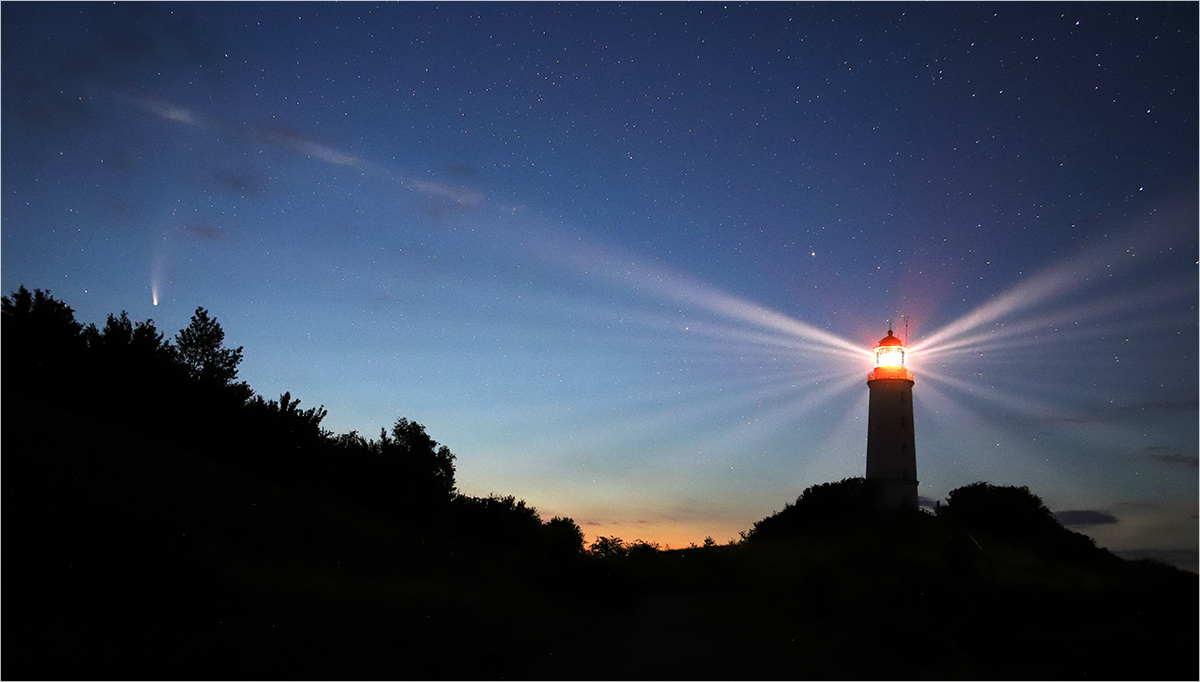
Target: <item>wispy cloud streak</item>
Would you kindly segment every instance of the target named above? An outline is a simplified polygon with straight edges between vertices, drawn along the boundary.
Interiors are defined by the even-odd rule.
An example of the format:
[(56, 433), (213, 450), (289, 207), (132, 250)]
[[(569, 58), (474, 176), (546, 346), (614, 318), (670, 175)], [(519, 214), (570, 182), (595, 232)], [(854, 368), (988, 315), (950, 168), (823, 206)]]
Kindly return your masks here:
[(143, 95), (134, 99), (137, 105), (145, 111), (172, 122), (193, 126), (202, 126), (202, 119), (197, 113), (164, 100), (154, 97)]
[(402, 186), (422, 194), (447, 200), (458, 206), (466, 208), (476, 208), (482, 204), (484, 197), (481, 193), (458, 186), (425, 180), (401, 179), (400, 182)]
[(261, 129), (260, 136), (265, 141), (291, 150), (331, 165), (353, 166), (362, 163), (362, 158), (346, 153), (314, 139), (306, 134), (294, 129), (283, 126), (269, 126)]

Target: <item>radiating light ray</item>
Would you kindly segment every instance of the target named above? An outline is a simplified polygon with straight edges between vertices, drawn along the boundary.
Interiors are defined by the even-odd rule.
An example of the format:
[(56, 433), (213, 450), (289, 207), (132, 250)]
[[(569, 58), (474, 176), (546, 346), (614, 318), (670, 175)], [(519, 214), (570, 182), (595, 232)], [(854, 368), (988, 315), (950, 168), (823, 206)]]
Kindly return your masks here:
[(912, 345), (913, 351), (928, 354), (937, 353), (940, 347), (953, 347), (952, 343), (961, 339), (964, 335), (988, 327), (1003, 317), (1041, 302), (1050, 296), (1067, 290), (1080, 283), (1074, 273), (1069, 267), (1059, 266), (1019, 284), (1000, 296), (927, 336), (918, 343)]
[[(1004, 371), (1013, 362), (1036, 363), (1062, 357), (1062, 352), (1047, 353), (1047, 349), (1077, 348), (1080, 362), (1088, 362), (1099, 338), (1119, 335), (1130, 314), (1141, 313), (1141, 318), (1194, 292), (1194, 287), (1163, 279), (1130, 290), (1123, 279), (1113, 279), (1114, 273), (1153, 263), (1148, 257), (1135, 260), (1126, 251), (1127, 240), (1115, 238), (1105, 248), (1094, 248), (1044, 270), (909, 346), (920, 389), (916, 419), (929, 424), (918, 428), (917, 450), (923, 464), (935, 463), (938, 478), (958, 485), (973, 479), (1018, 484), (1017, 476), (1066, 491), (1085, 485), (1070, 458), (1053, 456), (1061, 442), (1069, 453), (1092, 447), (1103, 452), (1106, 442), (1127, 438), (1132, 427), (1124, 420), (1105, 420), (1103, 413), (1072, 411), (1050, 394), (1070, 389), (1061, 385), (1062, 366), (1054, 366), (1043, 384), (1031, 383), (1027, 373), (1018, 383)], [(933, 451), (922, 447), (921, 433), (930, 433), (939, 443), (954, 443), (953, 451)], [(1138, 243), (1167, 244), (1170, 234), (1136, 235)], [(970, 366), (973, 377), (954, 376), (954, 370)], [(922, 483), (922, 494), (945, 492), (928, 490)]]
[[(801, 423), (811, 412), (828, 406), (830, 397), (844, 393), (862, 377), (851, 380), (844, 374), (830, 372), (830, 380), (821, 382), (805, 381), (802, 385), (788, 374), (761, 372), (754, 375), (704, 376), (685, 384), (667, 380), (662, 383), (648, 382), (638, 385), (642, 392), (603, 402), (592, 402), (575, 418), (574, 438), (599, 453), (638, 451), (660, 463), (664, 454), (658, 451), (660, 444), (674, 450), (705, 450), (725, 457), (744, 450), (747, 440), (744, 422), (757, 420), (756, 443), (790, 424)], [(667, 442), (660, 442), (663, 433), (690, 434), (683, 437), (677, 435)], [(531, 423), (546, 424), (544, 417), (525, 416)]]
[[(638, 441), (683, 423), (690, 431), (723, 423), (737, 423), (729, 415), (790, 394), (798, 395), (791, 408), (795, 419), (802, 419), (806, 408), (822, 405), (824, 384), (840, 381), (853, 385), (863, 380), (861, 358), (870, 356), (864, 350), (858, 359), (859, 367), (847, 372), (847, 362), (804, 362), (802, 357), (781, 353), (779, 348), (763, 347), (782, 344), (782, 350), (797, 351), (798, 342), (793, 339), (733, 326), (726, 323), (716, 323), (706, 329), (723, 342), (715, 347), (708, 343), (709, 338), (686, 337), (672, 342), (666, 337), (651, 337), (639, 345), (649, 348), (669, 346), (677, 363), (664, 366), (664, 370), (638, 383), (639, 394), (632, 394), (608, 406), (593, 401), (588, 410), (593, 416), (611, 409), (620, 409), (622, 441)], [(622, 312), (622, 319), (677, 333), (679, 323), (672, 318), (646, 312), (639, 317)], [(597, 431), (581, 434), (583, 438), (612, 440), (611, 426), (600, 424)], [(683, 383), (672, 369), (687, 373)], [(818, 347), (818, 355), (827, 351)]]
[(820, 449), (797, 453), (795, 468), (797, 484), (789, 501), (794, 500), (804, 488), (810, 485), (862, 475), (865, 464), (869, 394), (865, 387), (865, 376), (860, 375), (855, 381), (845, 377), (844, 385), (847, 392), (858, 390), (857, 397), (843, 403), (829, 402), (841, 409), (832, 411), (829, 416), (831, 424), (819, 437)]
[(631, 286), (639, 290), (648, 290), (673, 303), (689, 304), (730, 319), (781, 332), (814, 345), (842, 351), (852, 358), (862, 355), (862, 347), (839, 336), (759, 305), (720, 291), (713, 287), (676, 272), (670, 272), (663, 267), (646, 263), (633, 256), (586, 244), (582, 239), (565, 240), (552, 234), (542, 239), (531, 240), (529, 248), (547, 261), (568, 267), (575, 271), (599, 275), (618, 287)]
[(952, 345), (963, 337), (990, 327), (1003, 318), (1086, 288), (1105, 283), (1097, 277), (1102, 274), (1109, 276), (1126, 269), (1142, 265), (1146, 259), (1138, 261), (1132, 255), (1169, 251), (1182, 242), (1183, 231), (1161, 228), (1183, 220), (1194, 222), (1194, 216), (1189, 216), (1185, 208), (1174, 208), (1146, 219), (1143, 224), (1130, 227), (1124, 236), (1111, 238), (1107, 244), (1083, 251), (1060, 264), (1053, 265), (1017, 284), (990, 301), (928, 335), (912, 348), (929, 355)]
[[(1046, 418), (1065, 418), (1070, 416), (1062, 408), (1043, 400), (1038, 400), (1027, 393), (1017, 394), (978, 382), (972, 382), (931, 371), (922, 373), (922, 380), (934, 385), (940, 384), (973, 396), (998, 406), (1010, 412), (1025, 415), (1035, 415)], [(986, 377), (975, 377), (987, 380)]]
[[(925, 374), (917, 418), (923, 424), (918, 431), (930, 434), (941, 442), (954, 444), (953, 449), (923, 450), (918, 437), (918, 452), (923, 462), (937, 462), (939, 477), (957, 486), (970, 479), (985, 480), (997, 484), (1029, 484), (1030, 480), (1064, 494), (1094, 495), (1095, 486), (1104, 484), (1114, 462), (1120, 467), (1121, 455), (1112, 449), (1112, 443), (1124, 443), (1145, 435), (1145, 424), (1131, 421), (1117, 411), (1108, 411), (1099, 405), (1082, 412), (1065, 409), (1054, 400), (1038, 401), (1037, 407), (1025, 403), (1033, 399), (1018, 391), (1000, 391), (990, 386)], [(1071, 453), (1096, 452), (1096, 467), (1081, 471)], [(1015, 479), (1013, 471), (1019, 472), (1024, 481)]]
[(821, 359), (811, 360), (811, 364), (833, 365), (845, 369), (860, 365), (864, 358), (870, 358), (869, 351), (861, 351), (853, 356), (842, 349), (834, 349), (827, 346), (816, 346), (794, 336), (768, 330), (762, 331), (753, 328), (721, 321), (693, 318), (683, 321), (657, 313), (645, 312), (637, 316), (637, 322), (643, 326), (664, 333), (683, 337), (690, 350), (718, 354), (727, 360), (733, 354), (781, 360), (785, 358), (802, 361), (811, 353)]
[(869, 352), (862, 349), (852, 353), (843, 348), (826, 345), (814, 345), (806, 338), (792, 334), (785, 334), (747, 330), (743, 327), (739, 327), (700, 320), (693, 323), (688, 323), (689, 331), (715, 339), (725, 339), (767, 349), (773, 352), (786, 351), (793, 353), (801, 353), (810, 352), (835, 358), (843, 364), (857, 363), (870, 356)]
[[(781, 385), (760, 395), (759, 405), (770, 405), (765, 408), (757, 407), (745, 423), (750, 429), (726, 430), (725, 434), (712, 442), (715, 447), (732, 452), (745, 452), (747, 446), (756, 447), (775, 440), (780, 432), (806, 423), (811, 414), (821, 408), (829, 406), (833, 399), (844, 395), (860, 386), (860, 381), (843, 376), (834, 381), (823, 382), (798, 393), (795, 384)], [(809, 453), (796, 452), (795, 457), (813, 456)], [(783, 400), (776, 400), (785, 396), (791, 396)]]
[[(1084, 303), (1061, 307), (1034, 317), (993, 323), (989, 328), (932, 344), (926, 339), (912, 347), (913, 351), (927, 357), (990, 352), (997, 350), (1071, 343), (1078, 339), (1097, 334), (1094, 326), (1082, 327), (1081, 323), (1105, 321), (1135, 309), (1149, 309), (1179, 299), (1189, 288), (1174, 282), (1168, 284), (1158, 283), (1146, 285), (1135, 291), (1124, 292)], [(1118, 322), (1112, 322), (1113, 332)]]
[(707, 389), (694, 391), (691, 397), (661, 405), (661, 401), (635, 400), (612, 405), (619, 410), (617, 418), (620, 427), (614, 431), (611, 424), (597, 424), (584, 434), (588, 441), (595, 443), (627, 444), (651, 442), (664, 433), (686, 433), (690, 435), (674, 442), (676, 447), (694, 447), (716, 450), (713, 444), (714, 433), (720, 433), (741, 422), (741, 417), (768, 396), (777, 396), (792, 392), (791, 384), (771, 390), (760, 383), (752, 383), (737, 387), (710, 384)]
[(794, 318), (768, 309), (764, 307), (718, 291), (711, 287), (695, 282), (685, 281), (681, 278), (661, 279), (654, 288), (672, 300), (691, 302), (713, 312), (724, 315), (732, 319), (750, 323), (786, 333), (819, 347), (823, 344), (829, 350), (841, 351), (849, 357), (863, 356), (863, 349), (847, 340)]
[[(1038, 436), (1028, 433), (1015, 432), (990, 416), (988, 412), (970, 408), (960, 400), (953, 399), (941, 391), (936, 384), (926, 384), (922, 391), (923, 408), (913, 417), (921, 420), (923, 430), (943, 442), (954, 442), (958, 446), (952, 451), (932, 451), (922, 448), (920, 436), (916, 444), (919, 460), (927, 466), (935, 463), (941, 476), (960, 485), (981, 479), (1001, 486), (1026, 483), (1031, 479), (1044, 483), (1070, 478), (1069, 463), (1051, 461), (1030, 445)], [(922, 494), (943, 494), (948, 491), (933, 491), (923, 486)], [(937, 431), (955, 434), (950, 440)]]

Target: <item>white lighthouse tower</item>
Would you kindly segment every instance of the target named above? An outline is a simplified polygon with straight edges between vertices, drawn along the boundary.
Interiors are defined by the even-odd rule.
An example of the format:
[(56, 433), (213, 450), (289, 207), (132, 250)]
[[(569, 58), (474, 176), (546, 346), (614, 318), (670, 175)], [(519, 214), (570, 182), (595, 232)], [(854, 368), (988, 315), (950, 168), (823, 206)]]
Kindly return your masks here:
[(875, 350), (875, 369), (868, 374), (869, 401), (866, 479), (875, 482), (880, 494), (880, 508), (887, 510), (917, 510), (917, 481), (912, 399), (913, 374), (905, 365), (906, 347), (890, 328)]

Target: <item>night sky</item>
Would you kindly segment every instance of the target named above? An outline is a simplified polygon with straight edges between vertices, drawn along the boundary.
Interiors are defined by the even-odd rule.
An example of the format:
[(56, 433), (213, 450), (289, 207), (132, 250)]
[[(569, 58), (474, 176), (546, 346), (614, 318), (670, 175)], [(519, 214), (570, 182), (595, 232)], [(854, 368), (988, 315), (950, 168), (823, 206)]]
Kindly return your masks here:
[(724, 543), (815, 484), (864, 474), (869, 353), (891, 325), (910, 345), (920, 492), (928, 504), (973, 481), (1028, 486), (1071, 526), (1125, 556), (1156, 556), (1194, 569), (1197, 563), (1198, 23), (1196, 3), (854, 4), (76, 4), (4, 2), (2, 20), (2, 288), (46, 288), (97, 326), (122, 309), (173, 337), (203, 305), (245, 354), (239, 377), (268, 399), (285, 391), (330, 411), (323, 427), (373, 437), (404, 415), (456, 452), (459, 490), (472, 495), (514, 494), (550, 516), (573, 516), (588, 538), (609, 534), (679, 547), (711, 537)]

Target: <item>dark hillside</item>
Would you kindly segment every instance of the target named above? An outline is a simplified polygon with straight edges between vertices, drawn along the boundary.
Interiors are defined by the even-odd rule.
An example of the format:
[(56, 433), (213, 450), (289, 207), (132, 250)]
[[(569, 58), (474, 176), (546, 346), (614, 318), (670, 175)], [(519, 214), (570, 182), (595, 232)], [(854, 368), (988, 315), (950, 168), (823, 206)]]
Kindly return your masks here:
[[(5, 429), (6, 560), (5, 676), (23, 678), (482, 678), (519, 674), (526, 664), (510, 660), (514, 653), (554, 648), (538, 642), (543, 609), (557, 609), (553, 565), (532, 551), (520, 561), (485, 546), (465, 543), (314, 490), (280, 485), (196, 452), (146, 439), (128, 426), (28, 403), (12, 410), (5, 405), (5, 424), (23, 424), (23, 429)], [(53, 439), (27, 437), (33, 433), (55, 433)]]
[[(28, 403), (5, 411), (5, 423), (29, 427), (5, 431), (7, 536), (6, 676), (34, 678), (392, 678), (793, 679), (798, 678), (1179, 679), (1195, 675), (1196, 577), (1153, 563), (1047, 557), (1036, 548), (980, 538), (983, 550), (964, 547), (936, 516), (921, 514), (902, 520), (835, 523), (818, 536), (560, 563), (529, 554), (495, 551), (497, 545), (473, 538), (469, 546), (315, 490), (277, 485), (195, 451), (165, 447), (119, 424)], [(25, 451), (21, 467), (8, 453)], [(19, 437), (54, 432), (54, 439)]]
[[(608, 598), (616, 604), (625, 595), (624, 621), (655, 646), (637, 654), (646, 677), (672, 677), (766, 679), (1189, 679), (1195, 675), (1197, 577), (1164, 565), (1088, 559), (1061, 559), (1015, 544), (968, 550), (945, 532), (938, 517), (920, 513), (910, 518), (836, 524), (822, 536), (665, 552), (640, 565), (627, 560), (605, 578), (619, 587)], [(661, 656), (663, 650), (682, 655)]]
[(466, 497), (453, 490), (454, 455), (405, 418), (374, 440), (320, 430), (321, 408), (303, 408), (288, 394), (266, 402), (235, 381), (236, 372), (184, 371), (154, 328), (111, 319), (105, 330), (85, 329), (46, 298), (24, 309), (5, 299), (3, 397), (5, 599), (3, 676), (30, 679), (504, 679), (1192, 679), (1197, 676), (1197, 576), (1156, 563), (1123, 561), (1059, 525), (1029, 490), (974, 484), (953, 491), (939, 513), (880, 516), (870, 511), (871, 490), (860, 478), (813, 486), (782, 511), (753, 525), (741, 544), (666, 551), (609, 537), (585, 554), (578, 526), (569, 519), (542, 520), (534, 508), (510, 496)]
[(77, 324), (69, 307), (42, 293), (22, 291), (4, 299), (3, 443), (8, 585), (4, 637), (9, 646), (4, 674), (24, 678), (324, 677), (488, 677), (510, 668), (511, 652), (527, 650), (540, 622), (537, 598), (528, 598), (524, 586), (535, 580), (540, 594), (557, 583), (551, 571), (582, 551), (582, 536), (571, 519), (541, 520), (535, 509), (511, 497), (472, 498), (454, 492), (454, 454), (431, 439), (421, 425), (403, 418), (373, 441), (352, 433), (335, 436), (319, 428), (324, 409), (303, 409), (287, 394), (267, 402), (235, 380), (240, 351), (225, 353), (220, 327), (201, 309), (172, 345), (147, 322), (133, 326), (124, 315), (111, 318), (102, 330)]

